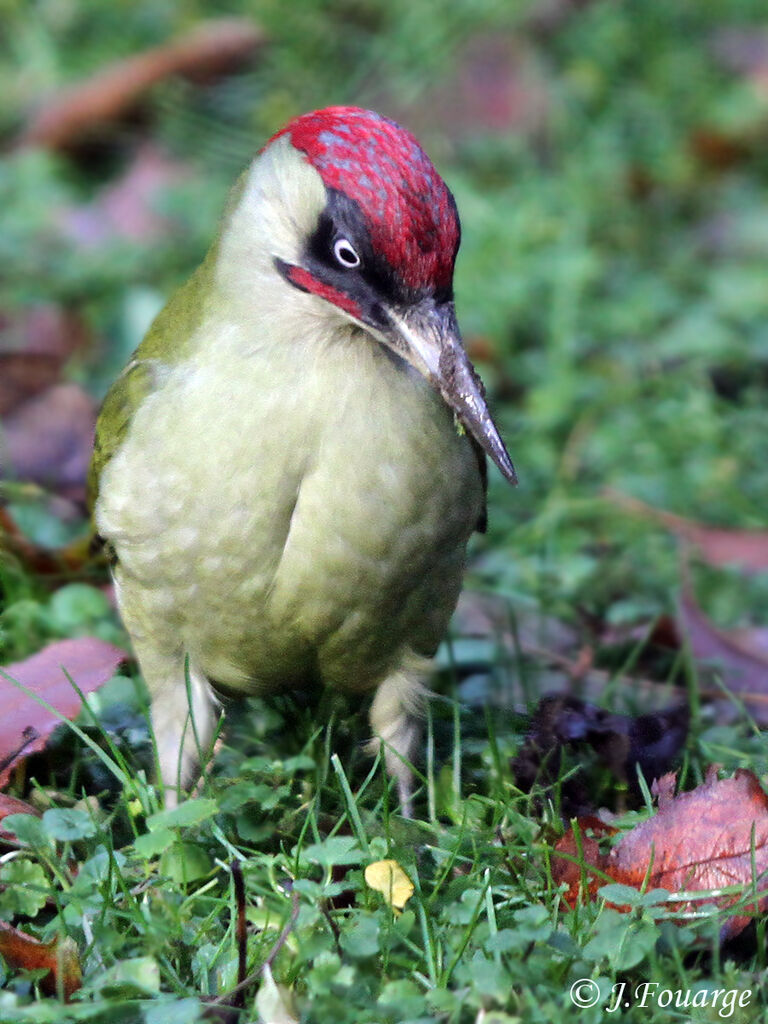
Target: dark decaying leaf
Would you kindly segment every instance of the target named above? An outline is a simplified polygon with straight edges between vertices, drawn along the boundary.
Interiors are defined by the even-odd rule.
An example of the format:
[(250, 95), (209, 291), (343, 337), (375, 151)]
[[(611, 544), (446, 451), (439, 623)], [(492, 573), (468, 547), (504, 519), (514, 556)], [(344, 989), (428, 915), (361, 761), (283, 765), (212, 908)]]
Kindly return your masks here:
[(23, 661), (0, 668), (0, 705), (4, 709), (0, 725), (0, 786), (6, 786), (13, 767), (32, 753), (43, 749), (50, 734), (59, 723), (59, 718), (14, 684), (13, 679), (54, 707), (64, 718), (75, 718), (81, 709), (80, 699), (67, 675), (74, 680), (83, 693), (88, 694), (112, 677), (120, 664), (127, 659), (126, 651), (95, 637), (81, 637), (56, 642)]
[[(523, 746), (511, 763), (518, 786), (527, 792), (537, 783), (550, 786), (559, 778), (563, 748), (591, 748), (602, 762), (620, 779), (636, 791), (638, 765), (645, 779), (650, 781), (663, 775), (678, 756), (686, 740), (690, 716), (687, 703), (635, 717), (613, 713), (577, 698), (565, 695), (547, 695), (541, 699), (534, 713), (530, 731)], [(564, 781), (561, 791), (562, 809), (567, 818), (594, 810), (594, 796), (584, 775), (576, 774)]]
[[(554, 849), (565, 856), (554, 859), (553, 876), (558, 883), (567, 882), (566, 900), (572, 907), (578, 901), (584, 873), (587, 878), (587, 894), (593, 897), (602, 883), (598, 871), (608, 874), (613, 881), (637, 888), (665, 889), (682, 897), (673, 907), (683, 916), (692, 913), (704, 903), (715, 904), (722, 909), (730, 908), (746, 897), (746, 913), (727, 914), (720, 931), (722, 939), (732, 938), (742, 930), (756, 912), (763, 912), (768, 905), (768, 799), (753, 771), (739, 769), (731, 779), (717, 779), (717, 766), (710, 766), (704, 783), (694, 790), (674, 796), (674, 776), (664, 777), (655, 788), (658, 798), (658, 813), (626, 833), (608, 853), (601, 853), (597, 839), (607, 833), (601, 822), (593, 840), (584, 839), (596, 826), (593, 818), (578, 822), (580, 844), (571, 828)], [(580, 845), (583, 852), (583, 865), (572, 863)], [(749, 899), (754, 890), (757, 898)]]

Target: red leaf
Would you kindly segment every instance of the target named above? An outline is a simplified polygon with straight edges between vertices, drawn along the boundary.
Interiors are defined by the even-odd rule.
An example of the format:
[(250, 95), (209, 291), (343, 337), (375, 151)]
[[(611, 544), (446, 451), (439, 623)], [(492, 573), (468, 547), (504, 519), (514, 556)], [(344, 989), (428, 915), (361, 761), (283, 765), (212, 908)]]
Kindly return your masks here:
[[(584, 816), (577, 819), (578, 839), (575, 829), (571, 828), (558, 842), (554, 848), (557, 855), (552, 864), (552, 877), (557, 885), (566, 882), (569, 886), (563, 897), (570, 907), (575, 907), (579, 900), (588, 894), (590, 898), (595, 898), (598, 889), (606, 883), (599, 873), (606, 873), (607, 854), (603, 854), (600, 849), (599, 840), (616, 833), (616, 829), (593, 816)], [(583, 893), (583, 884), (586, 880), (588, 893)]]
[(23, 661), (0, 668), (0, 690), (3, 712), (0, 728), (0, 787), (7, 784), (13, 766), (30, 754), (43, 749), (48, 737), (61, 720), (13, 684), (12, 679), (41, 697), (66, 718), (75, 718), (81, 709), (81, 701), (64, 670), (85, 694), (92, 692), (113, 676), (117, 668), (128, 656), (122, 649), (92, 636), (56, 642)]
[[(665, 777), (658, 786), (659, 806), (656, 814), (627, 833), (607, 855), (601, 854), (596, 840), (582, 841), (585, 869), (590, 880), (589, 893), (593, 898), (601, 883), (595, 881), (595, 869), (606, 872), (617, 882), (635, 887), (661, 888), (673, 893), (705, 891), (707, 895), (695, 903), (699, 907), (703, 901), (727, 909), (751, 894), (753, 883), (753, 858), (759, 898), (748, 906), (762, 913), (768, 905), (768, 895), (764, 877), (768, 869), (768, 799), (753, 772), (739, 769), (731, 779), (718, 780), (716, 766), (711, 766), (704, 783), (693, 791), (672, 796), (672, 776)], [(580, 865), (567, 864), (553, 872), (553, 878), (570, 883), (565, 899), (572, 907), (579, 898)], [(739, 933), (751, 919), (747, 914), (729, 916), (721, 929), (721, 939), (730, 938)], [(555, 851), (575, 853), (576, 843), (572, 830), (555, 846)], [(690, 910), (695, 902), (689, 899), (675, 905), (682, 913)], [(723, 894), (719, 891), (727, 887), (736, 887), (735, 891)]]

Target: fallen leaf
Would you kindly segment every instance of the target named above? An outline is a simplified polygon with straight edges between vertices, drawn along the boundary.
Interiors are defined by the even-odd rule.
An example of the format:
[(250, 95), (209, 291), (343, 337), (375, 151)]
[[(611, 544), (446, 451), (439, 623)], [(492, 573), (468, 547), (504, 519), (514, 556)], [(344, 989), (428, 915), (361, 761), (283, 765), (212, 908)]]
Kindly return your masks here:
[(5, 456), (0, 462), (1, 475), (34, 482), (73, 501), (85, 504), (85, 483), (92, 450), (97, 408), (93, 399), (76, 384), (63, 383), (31, 398), (3, 420), (0, 440)]
[[(7, 816), (14, 814), (31, 814), (39, 817), (40, 813), (36, 808), (24, 801), (13, 797), (4, 793), (0, 793), (0, 822)], [(15, 838), (15, 834), (9, 831), (0, 824), (0, 840), (10, 840)]]
[(725, 630), (718, 627), (707, 617), (698, 605), (688, 579), (684, 578), (678, 609), (678, 618), (681, 632), (687, 636), (693, 657), (716, 668), (723, 686), (743, 700), (758, 724), (768, 724), (768, 630), (759, 627)]
[(649, 505), (637, 499), (611, 489), (606, 489), (603, 494), (616, 505), (641, 517), (658, 523), (677, 536), (695, 545), (704, 560), (714, 566), (738, 565), (747, 573), (768, 570), (768, 530), (733, 530), (707, 526)]
[[(528, 792), (535, 783), (552, 785), (560, 775), (561, 749), (590, 747), (615, 776), (637, 790), (637, 765), (646, 779), (653, 780), (664, 774), (679, 755), (687, 736), (690, 714), (688, 702), (638, 716), (617, 714), (569, 695), (553, 694), (542, 697), (533, 715), (530, 729), (523, 745), (511, 763), (517, 786)], [(594, 809), (595, 795), (581, 773), (573, 773), (561, 786), (561, 801), (564, 814), (570, 817), (582, 815)]]
[[(582, 842), (585, 870), (589, 878), (589, 895), (594, 897), (599, 886), (595, 881), (597, 871), (607, 873), (615, 882), (641, 889), (664, 889), (681, 897), (673, 906), (683, 918), (710, 903), (725, 911), (746, 897), (749, 908), (762, 913), (768, 906), (767, 875), (768, 871), (768, 799), (754, 773), (740, 768), (730, 779), (717, 779), (717, 766), (710, 766), (704, 783), (692, 791), (673, 795), (674, 777), (666, 776), (656, 788), (659, 797), (657, 813), (622, 836), (608, 854), (601, 853), (597, 842)], [(581, 877), (581, 867), (568, 860), (555, 866), (552, 877), (568, 883), (567, 904), (574, 906), (579, 897), (579, 885), (574, 883), (574, 867)], [(726, 917), (720, 931), (721, 939), (733, 938), (753, 919), (750, 914), (731, 914)], [(578, 847), (572, 829), (558, 843), (554, 851), (573, 856)], [(593, 818), (579, 825), (582, 830), (593, 827)], [(749, 899), (755, 884), (759, 893), (755, 901)]]
[(20, 146), (36, 145), (56, 149), (63, 149), (77, 142), (102, 125), (119, 119), (131, 110), (154, 84), (172, 75), (200, 78), (221, 74), (240, 64), (265, 43), (265, 34), (250, 18), (227, 18), (204, 22), (176, 40), (114, 63), (90, 78), (61, 91), (56, 97), (51, 98), (33, 115), (17, 141)]
[(410, 879), (396, 860), (387, 859), (370, 863), (365, 869), (364, 878), (369, 887), (378, 892), (382, 893), (387, 903), (397, 910), (402, 910), (414, 891), (414, 886)]
[(77, 948), (73, 939), (69, 937), (57, 938), (45, 943), (16, 929), (4, 922), (0, 921), (0, 953), (12, 968), (28, 970), (45, 969), (51, 973), (41, 980), (41, 986), (48, 995), (56, 995), (60, 984), (65, 1000), (69, 1001), (74, 993), (81, 987), (82, 979), (81, 970)]
[(464, 590), (459, 597), (454, 620), (457, 633), (464, 636), (490, 637), (500, 643), (510, 652), (531, 652), (538, 656), (542, 648), (560, 654), (568, 653), (578, 645), (578, 633), (573, 627), (558, 619), (542, 615), (539, 611), (520, 606), (512, 606), (510, 602), (493, 594)]
[(64, 364), (77, 351), (85, 347), (88, 340), (88, 332), (81, 318), (74, 312), (55, 305), (39, 305), (0, 315), (0, 416), (6, 416), (30, 398), (59, 382)]
[(43, 699), (66, 718), (75, 718), (81, 708), (81, 702), (66, 673), (73, 679), (84, 694), (90, 693), (112, 677), (119, 665), (129, 657), (124, 650), (94, 637), (82, 637), (54, 642), (30, 658), (0, 668), (0, 690), (3, 715), (0, 724), (0, 787), (7, 784), (13, 767), (32, 753), (42, 750), (50, 734), (61, 720), (13, 684), (13, 679)]
[(552, 862), (552, 878), (557, 886), (566, 883), (568, 887), (563, 897), (569, 906), (575, 907), (579, 900), (587, 897), (596, 899), (598, 889), (605, 884), (607, 853), (601, 852), (600, 840), (615, 834), (617, 830), (591, 814), (577, 818), (576, 828), (571, 827), (554, 848), (556, 855)]
[(754, 25), (747, 26), (722, 26), (716, 30), (710, 44), (713, 53), (724, 68), (733, 73), (746, 74), (758, 73), (768, 67), (768, 30)]

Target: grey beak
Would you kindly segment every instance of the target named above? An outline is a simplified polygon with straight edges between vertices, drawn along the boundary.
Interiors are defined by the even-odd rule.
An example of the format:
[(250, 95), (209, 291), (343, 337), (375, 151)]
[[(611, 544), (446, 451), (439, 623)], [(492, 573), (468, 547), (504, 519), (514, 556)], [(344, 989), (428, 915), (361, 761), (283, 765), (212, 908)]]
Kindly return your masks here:
[(456, 415), (459, 421), (475, 439), (511, 484), (518, 484), (514, 466), (490, 414), (485, 397), (484, 387), (462, 344), (453, 303), (446, 303), (439, 306), (426, 300), (402, 317), (390, 312), (394, 336), (386, 339), (389, 345), (424, 375)]

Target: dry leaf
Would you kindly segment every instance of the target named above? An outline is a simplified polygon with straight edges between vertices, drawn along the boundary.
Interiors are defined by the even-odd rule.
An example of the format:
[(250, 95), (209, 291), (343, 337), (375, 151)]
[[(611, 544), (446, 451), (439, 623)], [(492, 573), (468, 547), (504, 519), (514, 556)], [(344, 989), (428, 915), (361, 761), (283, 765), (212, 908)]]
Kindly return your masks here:
[[(707, 902), (725, 910), (751, 894), (755, 878), (760, 897), (747, 905), (762, 913), (768, 905), (765, 876), (768, 871), (768, 799), (753, 772), (739, 769), (731, 779), (718, 780), (716, 766), (710, 766), (705, 782), (693, 791), (673, 796), (673, 776), (664, 777), (656, 788), (659, 796), (657, 813), (628, 832), (607, 855), (600, 852), (597, 840), (582, 841), (589, 893), (593, 898), (600, 885), (595, 871), (607, 872), (613, 881), (638, 888), (660, 888), (683, 894), (707, 890), (706, 895), (693, 900), (684, 896), (676, 907), (683, 915)], [(582, 867), (564, 859), (553, 865), (553, 878), (568, 882), (567, 901), (572, 907), (578, 901)], [(748, 914), (728, 915), (721, 929), (721, 939), (732, 938), (752, 920)], [(556, 846), (555, 851), (573, 855), (578, 849), (572, 829)], [(582, 832), (594, 827), (594, 818), (579, 824)], [(736, 887), (736, 892), (721, 893), (725, 887)]]
[(723, 630), (710, 621), (698, 605), (688, 581), (684, 580), (678, 612), (681, 630), (688, 638), (693, 656), (699, 661), (712, 663), (717, 668), (723, 685), (729, 690), (743, 699), (753, 717), (761, 725), (768, 724), (768, 672), (768, 646), (766, 642), (766, 631), (758, 627)]
[(81, 702), (65, 671), (85, 694), (92, 692), (113, 676), (117, 668), (127, 657), (126, 651), (93, 636), (57, 641), (25, 660), (0, 668), (0, 702), (4, 710), (0, 726), (0, 786), (6, 786), (13, 766), (31, 754), (43, 749), (50, 734), (59, 723), (60, 719), (18, 688), (11, 680), (15, 680), (45, 700), (66, 718), (75, 718), (81, 708)]
[(369, 864), (366, 868), (364, 874), (365, 880), (369, 887), (383, 894), (386, 901), (395, 909), (402, 910), (414, 891), (414, 885), (397, 861), (392, 859), (386, 859)]
[(0, 920), (0, 953), (12, 968), (28, 970), (46, 969), (51, 973), (40, 982), (43, 989), (48, 995), (56, 995), (60, 984), (65, 999), (69, 1001), (74, 992), (80, 988), (82, 979), (78, 951), (73, 939), (66, 937), (45, 943), (14, 928)]
[(166, 77), (177, 74), (192, 77), (204, 77), (222, 73), (241, 63), (266, 41), (263, 31), (250, 19), (231, 18), (204, 22), (177, 40), (114, 63), (92, 77), (65, 90), (49, 100), (31, 119), (18, 141), (18, 145), (39, 145), (56, 149), (65, 148), (78, 141), (103, 124), (120, 118), (133, 108), (152, 86)]
[(768, 571), (768, 530), (733, 530), (707, 526), (649, 505), (637, 499), (607, 488), (603, 494), (620, 507), (641, 517), (658, 523), (677, 536), (695, 545), (704, 560), (714, 566), (738, 565), (746, 572)]
[[(97, 409), (96, 402), (76, 384), (66, 383), (57, 385), (30, 399), (5, 419), (0, 437), (3, 451), (7, 457), (7, 472), (0, 475), (11, 475), (17, 479), (34, 482), (75, 502), (85, 503), (85, 482), (92, 451)], [(5, 460), (0, 458), (0, 470)]]
[(607, 854), (601, 852), (599, 841), (616, 833), (616, 829), (606, 824), (592, 814), (578, 818), (576, 828), (571, 828), (558, 842), (554, 848), (557, 855), (552, 862), (552, 878), (556, 885), (566, 882), (568, 887), (563, 897), (570, 907), (575, 907), (580, 899), (587, 895), (591, 898), (595, 898), (600, 887), (606, 883), (606, 879), (602, 876), (606, 871)]
[(541, 136), (547, 125), (551, 108), (550, 90), (535, 53), (517, 32), (474, 33), (460, 45), (453, 56), (451, 73), (415, 104), (396, 114), (418, 134), (439, 132), (442, 137), (455, 141), (474, 137), (479, 133), (507, 137), (514, 133), (529, 137)]

